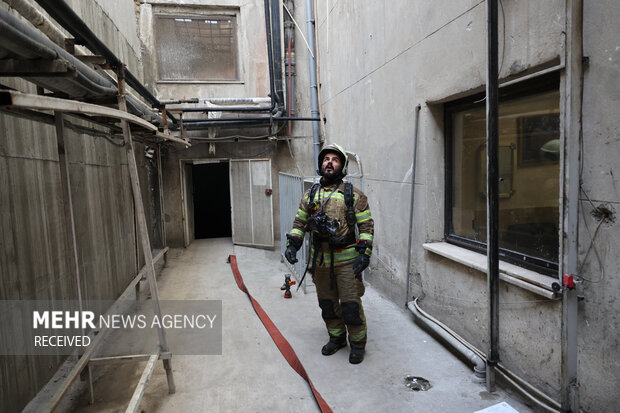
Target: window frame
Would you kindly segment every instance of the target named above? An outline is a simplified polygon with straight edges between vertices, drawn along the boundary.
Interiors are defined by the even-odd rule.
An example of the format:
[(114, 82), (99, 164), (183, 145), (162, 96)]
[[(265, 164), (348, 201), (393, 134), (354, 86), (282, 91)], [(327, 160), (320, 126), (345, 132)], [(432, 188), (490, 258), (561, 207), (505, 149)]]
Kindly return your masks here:
[[(187, 83), (191, 84), (230, 83), (243, 83), (240, 77), (241, 67), (240, 69), (238, 25), (239, 15), (237, 11), (233, 10), (228, 10), (223, 12), (205, 11), (203, 12), (171, 12), (161, 11), (153, 14), (153, 37), (156, 67), (157, 83)], [(162, 18), (167, 19), (178, 19), (223, 20), (231, 17), (233, 23), (232, 42), (234, 48), (233, 53), (234, 67), (235, 73), (234, 78), (226, 79), (201, 79), (197, 78), (187, 79), (170, 79), (162, 77), (160, 71), (159, 49), (156, 31), (157, 20)]]
[[(444, 107), (445, 169), (445, 197), (444, 220), (444, 235), (446, 242), (487, 255), (487, 243), (454, 234), (453, 209), (453, 165), (454, 161), (453, 144), (453, 134), (452, 115), (457, 112), (475, 108), (484, 107), (486, 92), (481, 92), (454, 101), (445, 103)], [(558, 72), (538, 76), (540, 77), (499, 88), (499, 105), (504, 102), (542, 92), (560, 91), (560, 76)], [(559, 254), (557, 263), (515, 251), (499, 247), (499, 256), (501, 260), (553, 277), (557, 277), (559, 269)], [(563, 142), (563, 131), (560, 124), (560, 138)], [(562, 109), (560, 104), (560, 118), (562, 118)], [(560, 237), (558, 233), (558, 246), (560, 243)], [(561, 221), (557, 224), (561, 229)]]

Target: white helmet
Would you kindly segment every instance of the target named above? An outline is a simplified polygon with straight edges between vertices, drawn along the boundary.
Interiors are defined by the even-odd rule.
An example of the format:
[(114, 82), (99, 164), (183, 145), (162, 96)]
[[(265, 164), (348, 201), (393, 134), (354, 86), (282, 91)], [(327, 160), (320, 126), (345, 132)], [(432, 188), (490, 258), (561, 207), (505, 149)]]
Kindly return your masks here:
[(341, 161), (342, 167), (340, 171), (340, 177), (346, 176), (348, 167), (348, 157), (345, 150), (339, 145), (335, 143), (326, 145), (319, 153), (318, 158), (318, 168), (317, 173), (322, 176), (322, 164), (324, 156), (328, 153), (336, 153), (339, 157)]

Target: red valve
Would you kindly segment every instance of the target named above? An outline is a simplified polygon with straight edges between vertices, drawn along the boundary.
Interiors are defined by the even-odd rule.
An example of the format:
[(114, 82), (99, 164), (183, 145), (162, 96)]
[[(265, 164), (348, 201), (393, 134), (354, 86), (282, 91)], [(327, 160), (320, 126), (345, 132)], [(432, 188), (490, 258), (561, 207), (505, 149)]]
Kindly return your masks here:
[(564, 274), (563, 277), (563, 285), (568, 288), (571, 289), (575, 288), (574, 276), (572, 275)]

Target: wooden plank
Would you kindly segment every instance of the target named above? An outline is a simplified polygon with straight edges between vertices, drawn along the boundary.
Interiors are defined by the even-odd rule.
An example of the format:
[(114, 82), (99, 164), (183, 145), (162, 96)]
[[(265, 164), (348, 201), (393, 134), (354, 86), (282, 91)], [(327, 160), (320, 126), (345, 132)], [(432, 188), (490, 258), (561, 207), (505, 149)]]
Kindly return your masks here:
[[(141, 192), (136, 159), (129, 124), (126, 119), (121, 119), (121, 126), (122, 126), (131, 184), (135, 207), (138, 218), (139, 230), (147, 272), (147, 277), (154, 310), (154, 314), (161, 318), (161, 312), (152, 254)], [(170, 359), (162, 361), (166, 372), (169, 390), (171, 395), (176, 392)], [(121, 70), (118, 75), (119, 81), (119, 88), (118, 105), (120, 110), (127, 111), (125, 96), (123, 93), (124, 86), (123, 71)], [(161, 326), (158, 330), (158, 334), (161, 351), (168, 351), (165, 331)]]
[[(83, 307), (81, 285), (81, 276), (80, 274), (76, 232), (72, 198), (71, 193), (71, 182), (67, 157), (64, 132), (64, 117), (62, 112), (55, 112), (55, 118), (57, 149), (61, 179), (61, 184), (63, 196), (63, 204), (65, 215), (65, 224), (67, 228), (66, 234), (67, 254), (68, 262), (78, 300), (78, 308), (81, 314)], [(94, 393), (92, 375), (90, 368), (87, 373), (88, 377), (89, 392), (91, 403), (94, 403)], [(85, 335), (84, 328), (81, 335)]]
[[(140, 362), (149, 360), (152, 355), (150, 354), (138, 354), (136, 355), (131, 355), (115, 356), (95, 358), (91, 358), (89, 362), (89, 366), (101, 365), (116, 364), (120, 364), (130, 362)], [(169, 352), (159, 353), (159, 359), (171, 359), (171, 353)]]
[[(91, 334), (92, 343), (88, 350), (85, 352), (77, 362), (73, 364), (69, 372), (64, 377), (64, 381), (50, 381), (30, 402), (23, 411), (24, 413), (35, 412), (53, 412), (58, 406), (60, 402), (76, 379), (88, 364), (92, 356), (107, 334), (107, 329), (103, 327), (93, 339)], [(128, 298), (147, 271), (145, 265), (129, 284), (110, 309), (105, 314), (111, 314), (117, 303)], [(157, 254), (153, 260), (156, 262), (161, 259), (168, 250), (168, 246)]]
[(162, 246), (167, 246), (166, 231), (165, 220), (164, 197), (164, 188), (162, 168), (161, 155), (161, 145), (158, 144), (156, 153), (157, 157), (158, 186), (159, 197), (160, 201), (160, 209), (161, 229), (162, 233), (161, 234)]
[(61, 184), (63, 196), (65, 217), (67, 229), (67, 239), (68, 261), (70, 265), (70, 269), (76, 289), (80, 313), (82, 310), (81, 276), (80, 275), (76, 232), (72, 198), (71, 193), (71, 183), (64, 136), (64, 125), (62, 112), (57, 112), (55, 115), (57, 148), (61, 179)]
[[(38, 114), (31, 110), (52, 110), (58, 112), (65, 112), (79, 118), (79, 114), (97, 116), (102, 116), (117, 119), (124, 119), (151, 132), (155, 138), (159, 138), (164, 140), (181, 144), (191, 148), (191, 143), (167, 133), (160, 132), (156, 126), (141, 118), (132, 114), (115, 109), (90, 103), (63, 99), (46, 96), (26, 94), (13, 91), (0, 91), (0, 108), (7, 110), (16, 110), (20, 109), (29, 110), (30, 115), (29, 118), (46, 123), (54, 123), (47, 114)], [(117, 131), (117, 127), (113, 125), (108, 125), (96, 119), (85, 119), (81, 116), (80, 119), (89, 121), (98, 125), (111, 128), (112, 130)], [(19, 112), (11, 112), (11, 114), (19, 115)], [(77, 126), (71, 125), (73, 129)]]
[(51, 110), (61, 112), (65, 112), (78, 113), (90, 115), (104, 116), (127, 121), (151, 131), (158, 132), (158, 128), (154, 125), (141, 118), (124, 111), (93, 104), (77, 101), (23, 93), (12, 91), (0, 91), (0, 106), (7, 106), (10, 108), (19, 108), (43, 110)]
[(178, 138), (173, 136), (169, 134), (159, 132), (155, 132), (155, 136), (161, 138), (165, 140), (171, 141), (185, 145), (188, 147), (191, 147), (191, 143), (183, 139)]
[(155, 365), (159, 357), (159, 354), (154, 354), (150, 356), (150, 357), (146, 367), (143, 372), (139, 382), (135, 390), (131, 400), (126, 410), (126, 413), (135, 413), (138, 409), (146, 388), (146, 386), (150, 378), (155, 367)]

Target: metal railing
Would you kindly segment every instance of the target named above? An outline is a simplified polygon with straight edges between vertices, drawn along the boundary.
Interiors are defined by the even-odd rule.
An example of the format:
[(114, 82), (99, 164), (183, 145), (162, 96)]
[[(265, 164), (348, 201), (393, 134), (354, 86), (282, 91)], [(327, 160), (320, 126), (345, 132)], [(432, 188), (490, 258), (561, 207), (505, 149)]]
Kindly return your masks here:
[[(292, 224), (299, 208), (299, 204), (305, 191), (318, 181), (319, 177), (303, 177), (296, 175), (279, 172), (280, 210), (280, 228), (281, 254), (285, 263), (291, 271), (298, 282), (301, 278), (305, 270), (309, 254), (308, 237), (305, 238), (303, 245), (297, 256), (298, 262), (293, 265), (289, 264), (284, 257), (287, 240), (286, 235), (292, 227)], [(348, 175), (346, 180), (352, 182), (352, 184), (363, 191), (363, 175), (357, 173)], [(301, 287), (306, 293), (306, 278)]]
[[(281, 254), (283, 255), (286, 248), (287, 239), (286, 234), (292, 227), (293, 222), (298, 210), (300, 201), (305, 191), (316, 181), (318, 177), (305, 177), (284, 173), (279, 173), (280, 219)], [(302, 276), (306, 267), (308, 252), (307, 237), (305, 237), (303, 246), (297, 255), (298, 262), (293, 265), (289, 264), (284, 258), (285, 263), (289, 268), (298, 282)], [(305, 279), (301, 287), (305, 294), (306, 286)]]

